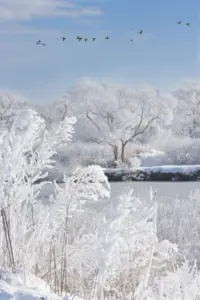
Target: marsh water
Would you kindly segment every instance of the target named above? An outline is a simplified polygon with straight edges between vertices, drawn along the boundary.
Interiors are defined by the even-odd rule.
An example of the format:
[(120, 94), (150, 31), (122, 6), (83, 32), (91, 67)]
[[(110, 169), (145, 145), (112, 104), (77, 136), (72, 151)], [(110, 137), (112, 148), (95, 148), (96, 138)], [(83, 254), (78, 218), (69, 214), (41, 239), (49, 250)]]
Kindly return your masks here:
[(159, 201), (163, 200), (164, 201), (176, 198), (176, 197), (183, 200), (189, 198), (190, 193), (195, 191), (196, 189), (200, 190), (200, 182), (112, 182), (111, 185), (111, 196), (114, 197), (118, 196), (128, 189), (129, 188), (133, 189), (135, 195), (139, 195), (139, 196), (141, 200), (145, 198), (149, 197), (151, 187), (153, 191), (157, 190), (156, 196)]
[[(156, 197), (157, 201), (162, 203), (167, 201), (168, 202), (172, 201), (176, 198), (183, 200), (189, 200), (190, 194), (195, 192), (195, 190), (200, 190), (200, 182), (111, 182), (111, 197), (114, 198), (124, 194), (129, 188), (133, 189), (133, 193), (135, 196), (139, 196), (140, 200), (146, 200), (150, 199), (150, 190), (152, 189), (153, 191), (157, 190)], [(52, 185), (46, 185), (42, 192), (42, 198), (48, 199), (50, 194), (52, 193)], [(60, 184), (61, 188), (64, 184)]]

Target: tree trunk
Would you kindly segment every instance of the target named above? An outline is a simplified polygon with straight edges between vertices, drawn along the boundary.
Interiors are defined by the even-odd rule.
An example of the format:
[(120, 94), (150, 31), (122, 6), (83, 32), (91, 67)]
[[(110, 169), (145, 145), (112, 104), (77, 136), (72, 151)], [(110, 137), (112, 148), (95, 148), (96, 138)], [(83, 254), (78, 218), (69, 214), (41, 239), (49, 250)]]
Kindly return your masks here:
[(113, 148), (114, 160), (117, 161), (118, 159), (118, 147), (116, 144)]
[(125, 147), (127, 143), (122, 142), (121, 151), (121, 161), (124, 162), (125, 160)]

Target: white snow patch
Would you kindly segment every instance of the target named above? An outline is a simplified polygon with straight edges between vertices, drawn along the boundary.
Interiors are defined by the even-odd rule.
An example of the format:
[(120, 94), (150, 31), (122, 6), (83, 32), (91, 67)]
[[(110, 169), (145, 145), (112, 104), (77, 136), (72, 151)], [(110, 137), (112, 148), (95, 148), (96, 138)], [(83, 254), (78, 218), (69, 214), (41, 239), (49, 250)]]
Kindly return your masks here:
[(14, 273), (10, 270), (4, 270), (0, 269), (0, 299), (7, 300), (11, 299), (26, 300), (42, 299), (46, 300), (47, 299), (58, 300), (62, 299), (50, 292), (50, 287), (42, 280), (33, 275), (26, 271), (22, 270), (16, 270)]
[(139, 170), (147, 172), (153, 172), (170, 173), (189, 173), (200, 170), (200, 165), (163, 165), (159, 166), (145, 167), (140, 167)]
[[(184, 173), (189, 173), (200, 170), (200, 165), (162, 165), (160, 166), (142, 167), (140, 167), (136, 170), (139, 171), (143, 171), (148, 173), (151, 172), (171, 173), (179, 173), (177, 172)], [(134, 170), (130, 168), (103, 168), (104, 172), (108, 173), (112, 173), (125, 174), (132, 173)]]

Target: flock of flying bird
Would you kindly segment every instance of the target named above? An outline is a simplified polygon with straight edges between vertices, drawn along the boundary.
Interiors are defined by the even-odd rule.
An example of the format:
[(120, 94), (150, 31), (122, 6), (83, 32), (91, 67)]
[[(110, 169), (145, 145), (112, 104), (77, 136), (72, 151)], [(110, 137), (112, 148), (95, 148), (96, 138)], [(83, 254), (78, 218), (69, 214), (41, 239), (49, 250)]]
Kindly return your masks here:
[[(86, 38), (85, 38), (78, 36), (76, 38), (79, 42), (83, 40), (86, 42), (90, 39)], [(36, 45), (46, 46), (46, 44), (40, 40), (39, 39), (36, 43)], [(68, 38), (65, 37), (61, 37), (61, 39), (63, 42)], [(105, 40), (109, 40), (111, 38), (108, 36), (104, 38), (107, 39)], [(93, 36), (92, 41), (95, 42), (96, 38), (94, 37)]]
[[(79, 42), (83, 40), (84, 41), (86, 42), (90, 39), (86, 38), (82, 38), (84, 37), (77, 36), (76, 38), (77, 42), (78, 40)], [(46, 43), (42, 42), (44, 41), (39, 40), (35, 43), (37, 44), (35, 45), (46, 46)], [(144, 32), (142, 28), (138, 33), (137, 31), (137, 35), (143, 35)], [(61, 37), (61, 40), (64, 42), (67, 38), (65, 37)], [(183, 24), (182, 23), (182, 21), (181, 20), (176, 23), (179, 25)], [(188, 22), (184, 24), (187, 26), (190, 27), (190, 23)], [(105, 40), (109, 40), (110, 38), (111, 37), (107, 36), (106, 35)], [(96, 37), (93, 37), (92, 40), (94, 43), (96, 39)], [(132, 38), (131, 37), (130, 42), (133, 42), (134, 40), (134, 38)]]

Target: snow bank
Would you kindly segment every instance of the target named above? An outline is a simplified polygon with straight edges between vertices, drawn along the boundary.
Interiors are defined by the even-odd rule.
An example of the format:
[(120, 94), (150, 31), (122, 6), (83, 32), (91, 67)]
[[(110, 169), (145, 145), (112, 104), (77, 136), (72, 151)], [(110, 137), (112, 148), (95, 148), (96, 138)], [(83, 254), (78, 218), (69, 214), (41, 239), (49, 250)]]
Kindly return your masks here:
[(196, 171), (200, 171), (200, 165), (165, 165), (161, 166), (157, 166), (145, 167), (140, 167), (139, 169), (140, 171), (149, 172), (153, 172), (170, 173), (181, 173), (188, 174)]
[(150, 180), (154, 181), (161, 180), (167, 180), (165, 181), (173, 180), (175, 176), (177, 180), (182, 181), (186, 180), (190, 181), (191, 180), (197, 180), (197, 177), (200, 177), (200, 165), (160, 165), (162, 166), (140, 167), (138, 169), (124, 168), (105, 168), (103, 169), (105, 174), (108, 178), (109, 181), (115, 181), (138, 180)]
[(49, 287), (44, 281), (29, 273), (23, 270), (17, 270), (13, 273), (12, 271), (8, 270), (0, 270), (0, 299), (6, 300), (13, 299), (26, 300), (47, 299), (58, 300), (62, 298), (60, 298), (51, 292)]
[[(172, 173), (176, 173), (179, 172), (184, 173), (188, 173), (196, 171), (200, 171), (200, 165), (162, 165), (160, 166), (142, 167), (138, 168), (137, 171), (152, 172)], [(133, 172), (135, 171), (129, 168), (104, 168), (103, 170), (106, 172), (110, 173), (115, 172), (123, 174), (128, 174)]]
[(19, 269), (14, 272), (10, 270), (0, 269), (0, 299), (3, 300), (60, 300), (82, 300), (81, 298), (74, 296), (67, 295), (69, 296), (60, 297), (51, 292), (50, 288), (44, 281), (28, 272), (24, 270)]
[[(176, 175), (177, 174), (190, 175), (195, 173), (200, 172), (200, 165), (160, 165), (162, 166), (157, 166), (141, 167), (134, 169), (126, 167), (112, 168), (103, 168), (104, 173), (105, 173), (108, 178), (109, 181), (116, 181), (137, 180), (143, 180), (143, 173), (145, 173), (149, 175), (152, 174), (172, 174)], [(48, 176), (42, 181), (46, 181), (53, 182), (55, 179), (57, 183), (64, 183), (64, 173), (67, 171), (64, 169), (54, 168), (50, 170), (48, 170)]]

